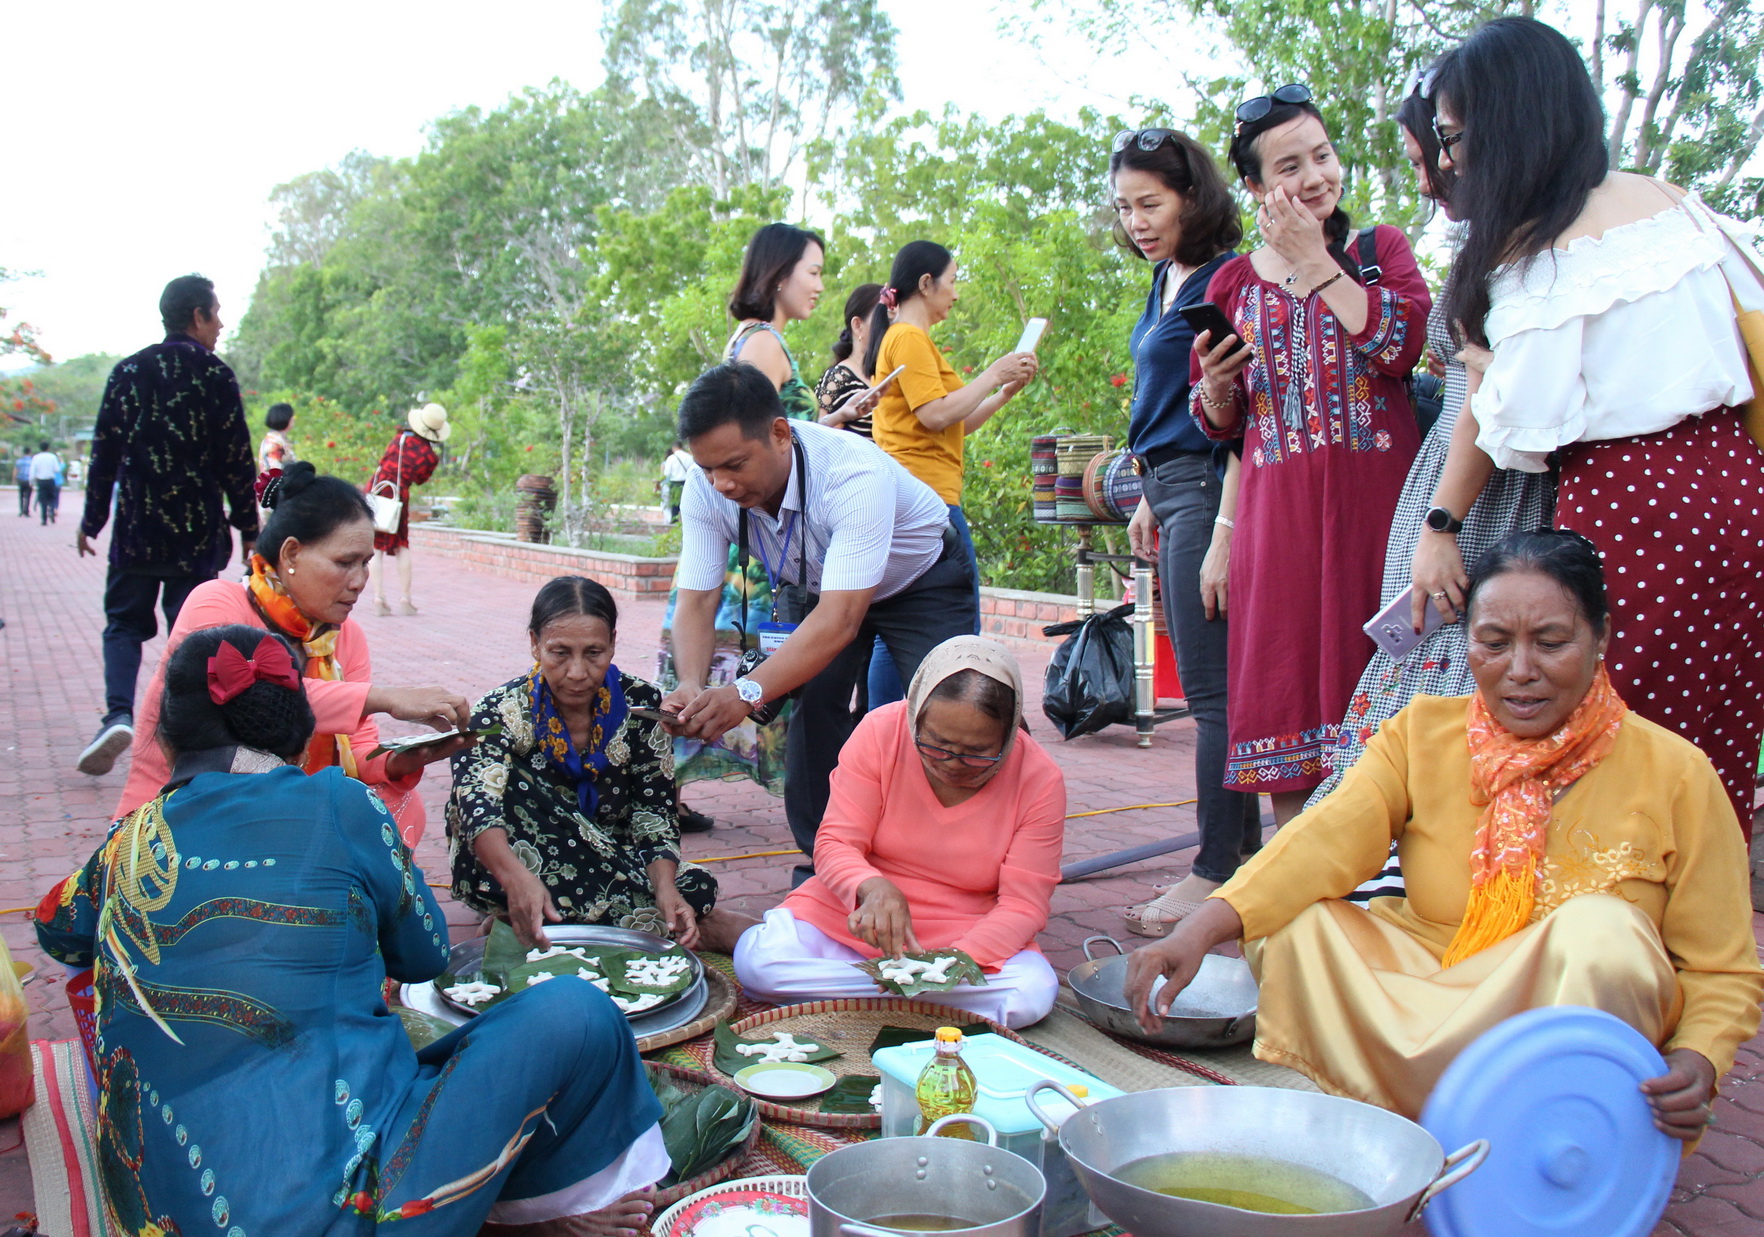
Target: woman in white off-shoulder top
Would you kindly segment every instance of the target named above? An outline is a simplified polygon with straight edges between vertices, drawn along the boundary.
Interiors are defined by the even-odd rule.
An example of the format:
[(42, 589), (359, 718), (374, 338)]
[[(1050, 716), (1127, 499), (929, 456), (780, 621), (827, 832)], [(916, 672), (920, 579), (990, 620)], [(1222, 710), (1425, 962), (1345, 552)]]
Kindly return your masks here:
[(1764, 457), (1734, 410), (1753, 395), (1729, 289), (1748, 307), (1764, 303), (1764, 290), (1735, 249), (1741, 226), (1652, 179), (1608, 170), (1602, 107), (1578, 53), (1560, 33), (1528, 18), (1491, 21), (1444, 59), (1432, 83), (1440, 140), (1458, 178), (1453, 204), (1470, 229), (1454, 266), (1447, 312), (1469, 339), (1490, 349), (1476, 373), (1414, 562), (1418, 625), (1427, 596), (1449, 621), (1462, 609), (1466, 579), (1454, 528), (1497, 467), (1559, 474), (1557, 524), (1581, 532), (1600, 546), (1618, 623), (1606, 655), (1611, 679), (1632, 709), (1694, 741), (1715, 764), (1747, 832), (1764, 718), (1764, 650)]

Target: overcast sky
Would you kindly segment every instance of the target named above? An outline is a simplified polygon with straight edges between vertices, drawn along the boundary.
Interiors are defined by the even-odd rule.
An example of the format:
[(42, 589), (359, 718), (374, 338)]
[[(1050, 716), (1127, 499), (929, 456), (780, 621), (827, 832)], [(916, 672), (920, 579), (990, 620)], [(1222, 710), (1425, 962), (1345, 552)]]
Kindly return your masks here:
[[(9, 123), (5, 188), (0, 191), (0, 266), (42, 276), (0, 286), (0, 303), (37, 327), (42, 344), (61, 360), (87, 352), (129, 353), (158, 338), (156, 298), (169, 277), (195, 269), (216, 280), (226, 323), (241, 317), (261, 266), (272, 217), (267, 198), (273, 186), (335, 161), (355, 147), (393, 157), (420, 150), (429, 120), (461, 107), (495, 107), (513, 91), (558, 77), (587, 88), (599, 81), (601, 4), (582, 0), (528, 0), (498, 8), (452, 0), (310, 0), (294, 7), (253, 4), (178, 6), (62, 0), (7, 6), (5, 68), (0, 84)], [(1036, 52), (999, 35), (993, 0), (887, 0), (897, 26), (905, 100), (935, 109), (948, 101), (995, 118), (1044, 106), (1073, 110), (1084, 102), (1120, 107), (1122, 100), (1059, 78), (1092, 78), (1092, 57), (1077, 43), (1060, 74), (1048, 70)], [(1133, 75), (1102, 74), (1115, 80), (1157, 78), (1159, 58), (1140, 52)]]

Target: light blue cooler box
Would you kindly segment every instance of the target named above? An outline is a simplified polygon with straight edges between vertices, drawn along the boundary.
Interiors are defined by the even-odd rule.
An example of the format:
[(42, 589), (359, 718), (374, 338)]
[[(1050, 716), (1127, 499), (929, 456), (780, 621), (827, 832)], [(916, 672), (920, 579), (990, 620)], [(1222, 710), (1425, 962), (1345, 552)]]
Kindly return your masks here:
[[(976, 1076), (980, 1091), (973, 1112), (995, 1126), (1000, 1146), (1036, 1164), (1048, 1183), (1042, 1213), (1041, 1237), (1069, 1237), (1107, 1226), (1108, 1220), (1093, 1208), (1056, 1140), (1029, 1110), (1024, 1098), (1035, 1083), (1047, 1079), (1069, 1088), (1084, 1087), (1091, 1102), (1124, 1094), (1094, 1076), (1033, 1049), (993, 1034), (980, 1034), (963, 1040), (962, 1056)], [(882, 1137), (913, 1136), (920, 1115), (916, 1095), (918, 1077), (935, 1052), (934, 1039), (880, 1049), (872, 1058), (882, 1078)], [(1057, 1122), (1076, 1110), (1052, 1092), (1043, 1092), (1039, 1103)]]

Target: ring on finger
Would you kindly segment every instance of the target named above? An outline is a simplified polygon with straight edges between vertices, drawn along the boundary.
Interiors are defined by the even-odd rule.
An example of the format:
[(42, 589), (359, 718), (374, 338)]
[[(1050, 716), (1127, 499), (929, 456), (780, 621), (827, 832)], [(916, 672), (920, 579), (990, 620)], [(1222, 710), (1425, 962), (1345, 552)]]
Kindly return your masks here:
[(1448, 594), (1443, 591), (1430, 593), (1431, 597), (1437, 600), (1445, 600)]

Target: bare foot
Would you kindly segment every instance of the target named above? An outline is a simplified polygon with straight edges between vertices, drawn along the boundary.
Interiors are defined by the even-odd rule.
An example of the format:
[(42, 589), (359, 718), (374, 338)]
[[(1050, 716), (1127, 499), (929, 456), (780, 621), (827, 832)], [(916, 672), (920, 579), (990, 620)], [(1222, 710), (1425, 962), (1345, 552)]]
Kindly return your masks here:
[(626, 1194), (605, 1208), (591, 1213), (529, 1224), (507, 1225), (486, 1222), (479, 1232), (479, 1237), (636, 1237), (647, 1225), (654, 1210), (655, 1187), (651, 1186)]
[(713, 952), (732, 954), (741, 935), (750, 928), (758, 926), (759, 920), (749, 915), (722, 908), (714, 908), (711, 912), (698, 920), (701, 948)]

